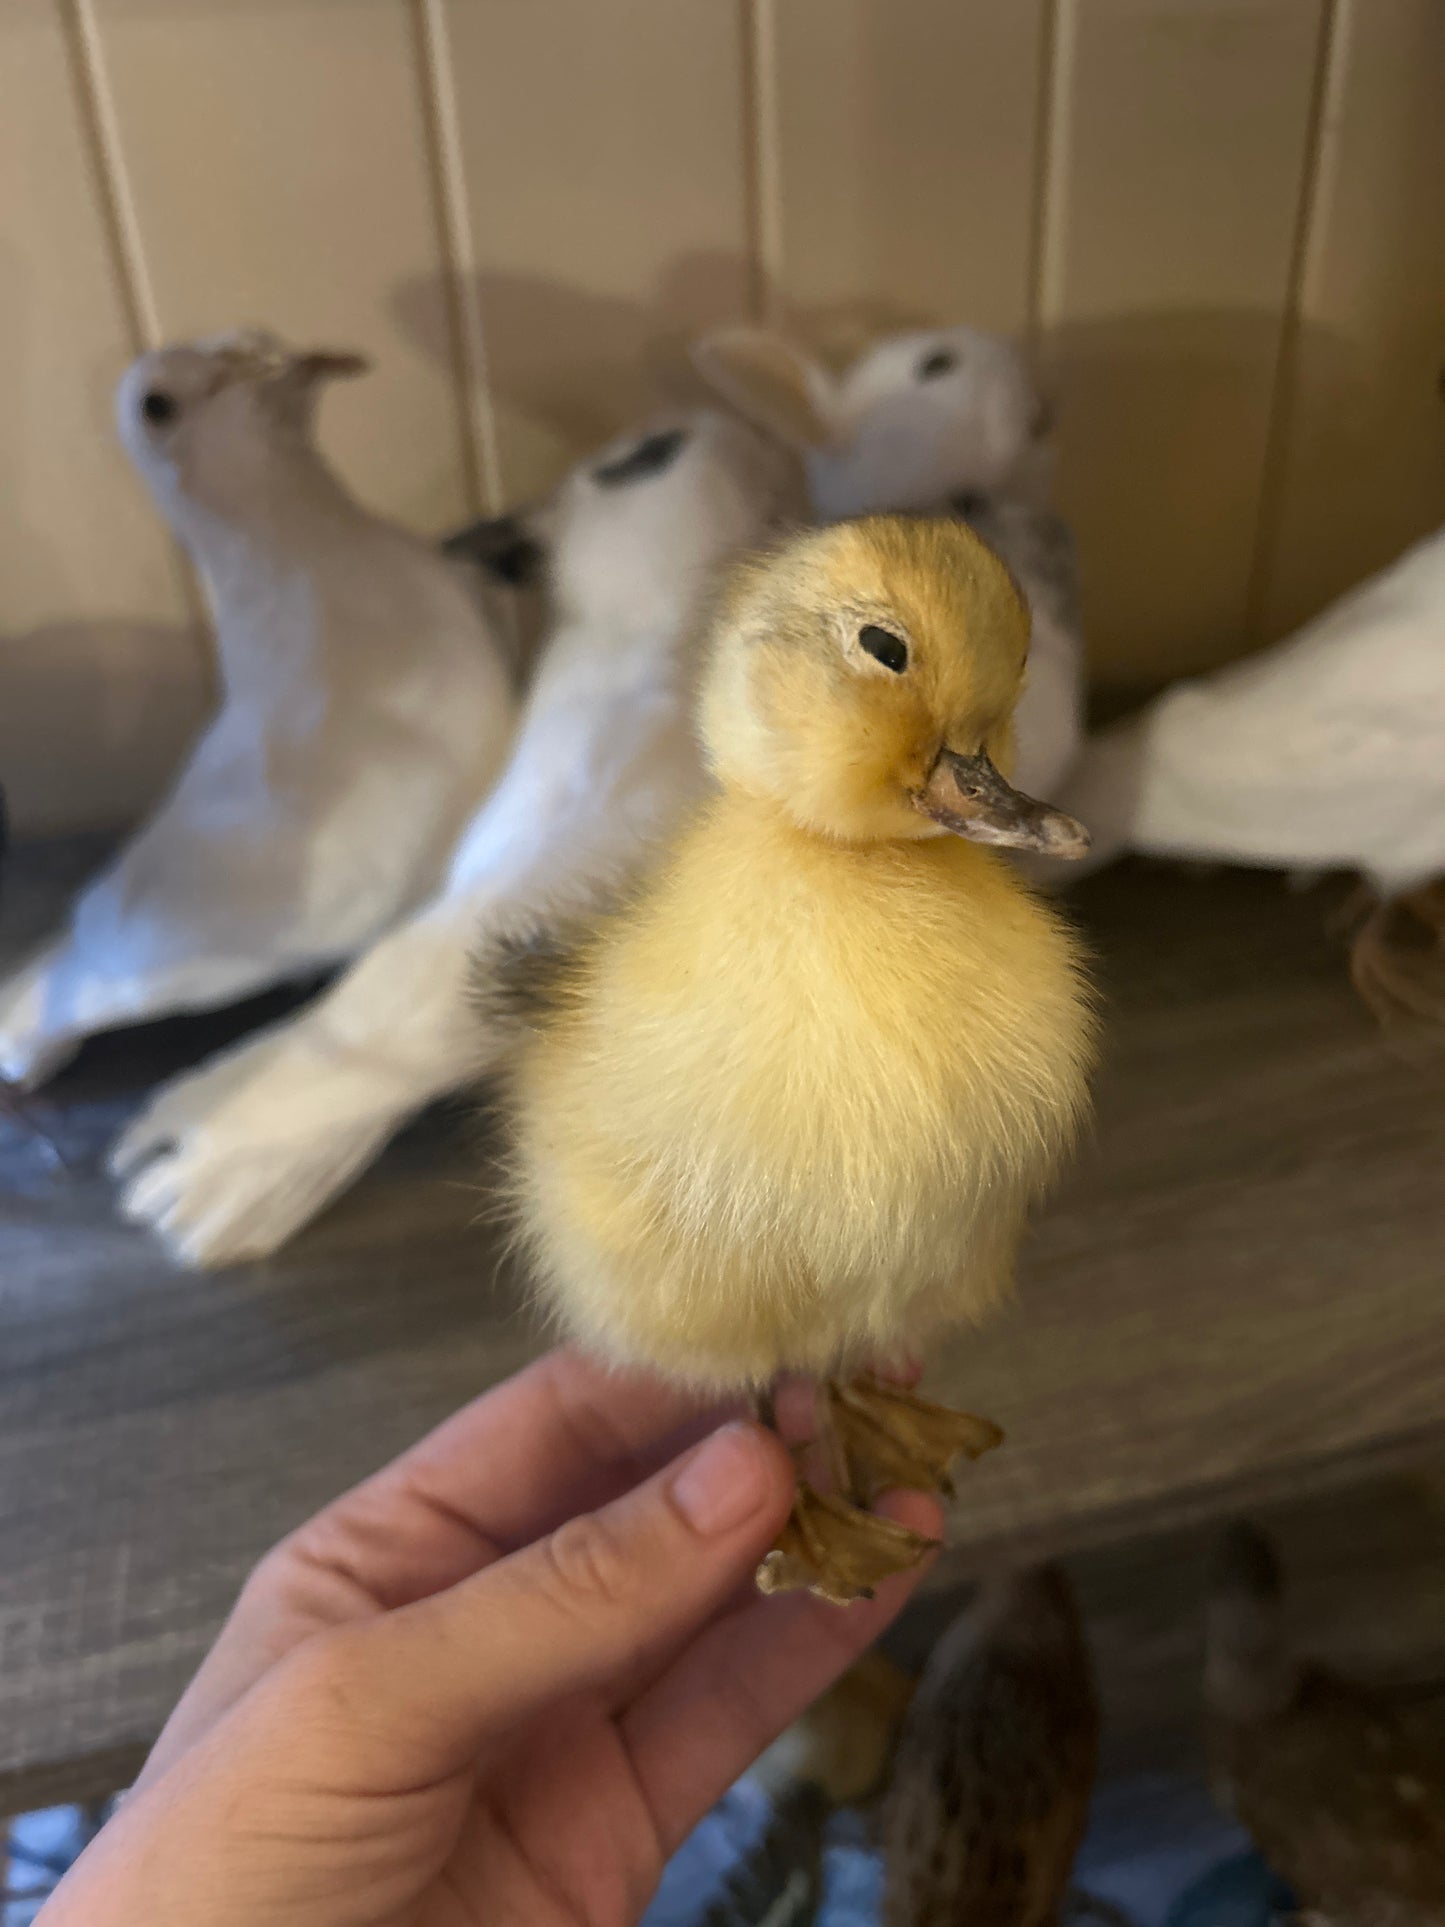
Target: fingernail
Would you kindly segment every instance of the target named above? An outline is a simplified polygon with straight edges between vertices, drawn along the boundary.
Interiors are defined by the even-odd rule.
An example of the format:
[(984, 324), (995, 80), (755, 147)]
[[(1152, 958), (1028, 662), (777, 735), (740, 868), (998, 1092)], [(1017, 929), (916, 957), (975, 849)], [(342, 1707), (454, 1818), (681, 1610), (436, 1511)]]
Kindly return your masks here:
[(739, 1422), (725, 1426), (696, 1448), (677, 1473), (672, 1488), (675, 1504), (699, 1533), (716, 1536), (737, 1526), (759, 1509), (767, 1493), (766, 1465), (761, 1440), (753, 1426)]

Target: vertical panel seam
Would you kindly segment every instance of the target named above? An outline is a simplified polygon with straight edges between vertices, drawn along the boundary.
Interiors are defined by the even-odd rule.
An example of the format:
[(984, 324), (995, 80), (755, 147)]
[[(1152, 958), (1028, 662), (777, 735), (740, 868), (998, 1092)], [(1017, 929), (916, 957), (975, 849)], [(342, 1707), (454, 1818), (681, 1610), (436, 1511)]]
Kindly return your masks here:
[(1028, 276), (1025, 298), (1026, 336), (1031, 350), (1037, 358), (1043, 329), (1045, 258), (1050, 233), (1052, 170), (1056, 128), (1060, 0), (1041, 0), (1036, 82), (1032, 134), (1033, 141)]
[(783, 224), (775, 0), (743, 0), (744, 82), (744, 187), (749, 254), (749, 294), (753, 320), (766, 326), (778, 320), (782, 282)]
[(157, 307), (146, 264), (137, 214), (121, 143), (118, 123), (91, 0), (55, 0), (67, 48), (94, 193), (134, 354), (160, 345), (161, 335)]
[(412, 0), (419, 87), (426, 138), (427, 161), (441, 262), (455, 385), (462, 428), (461, 442), (465, 486), (472, 510), (498, 511), (502, 505), (501, 471), (494, 400), (489, 381), (478, 269), (466, 187), (454, 68), (443, 0)]
[(1046, 0), (1041, 28), (1035, 134), (1035, 158), (1030, 287), (1028, 293), (1028, 332), (1031, 349), (1038, 355), (1045, 336), (1058, 325), (1063, 313), (1067, 225), (1067, 175), (1072, 137), (1073, 72), (1078, 33), (1077, 0)]
[[(145, 257), (141, 228), (123, 148), (119, 122), (92, 0), (54, 0), (67, 55), (93, 195), (132, 356), (161, 346), (162, 334), (158, 305)], [(166, 529), (175, 584), (190, 621), (190, 631), (205, 689), (214, 689), (217, 671), (209, 636), (209, 597), (188, 552), (171, 529)]]
[(1304, 310), (1317, 272), (1339, 133), (1340, 113), (1354, 0), (1321, 0), (1321, 13), (1302, 161), (1300, 195), (1290, 249), (1285, 296), (1271, 378), (1269, 415), (1261, 470), (1258, 519), (1246, 601), (1246, 635), (1255, 646), (1269, 639), (1263, 633), (1265, 609), (1282, 533), (1285, 483), (1291, 437), (1296, 417), (1296, 371)]

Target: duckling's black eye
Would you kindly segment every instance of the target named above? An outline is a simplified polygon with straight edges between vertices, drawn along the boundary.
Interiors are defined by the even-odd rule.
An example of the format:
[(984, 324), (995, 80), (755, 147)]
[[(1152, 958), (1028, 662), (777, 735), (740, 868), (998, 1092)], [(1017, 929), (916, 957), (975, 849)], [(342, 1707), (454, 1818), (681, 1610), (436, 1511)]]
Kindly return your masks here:
[(946, 349), (938, 349), (926, 354), (919, 364), (916, 373), (918, 380), (931, 380), (939, 378), (953, 371), (957, 366), (957, 355)]
[(860, 629), (858, 640), (860, 647), (869, 655), (895, 674), (900, 674), (907, 668), (908, 652), (906, 644), (898, 637), (881, 626), (869, 624)]
[(179, 411), (177, 402), (172, 396), (158, 389), (152, 389), (144, 394), (141, 403), (141, 411), (145, 419), (154, 424), (163, 424), (175, 418)]

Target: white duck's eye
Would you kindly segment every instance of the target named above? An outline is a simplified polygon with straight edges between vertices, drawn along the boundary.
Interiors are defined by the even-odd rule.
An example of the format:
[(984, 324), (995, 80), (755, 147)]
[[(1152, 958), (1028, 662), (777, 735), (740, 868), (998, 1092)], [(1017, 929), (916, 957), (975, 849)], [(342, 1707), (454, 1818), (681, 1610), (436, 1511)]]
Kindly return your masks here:
[(908, 662), (908, 649), (902, 639), (879, 625), (867, 624), (859, 631), (858, 644), (866, 653), (895, 674), (903, 674)]
[(917, 378), (922, 381), (937, 379), (953, 371), (958, 366), (958, 359), (955, 353), (946, 349), (937, 349), (926, 354), (920, 362), (916, 370)]
[(179, 407), (174, 397), (159, 389), (151, 389), (142, 396), (141, 411), (146, 420), (157, 425), (171, 421), (179, 412)]

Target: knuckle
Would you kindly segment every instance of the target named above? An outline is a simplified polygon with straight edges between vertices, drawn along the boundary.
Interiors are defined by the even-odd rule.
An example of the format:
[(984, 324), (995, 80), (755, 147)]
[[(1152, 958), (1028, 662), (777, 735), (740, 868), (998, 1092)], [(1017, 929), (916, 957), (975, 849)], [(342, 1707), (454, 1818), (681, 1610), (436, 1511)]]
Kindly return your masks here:
[(293, 1534), (274, 1544), (253, 1566), (242, 1588), (243, 1594), (268, 1598), (284, 1588), (289, 1581), (293, 1562)]
[(546, 1580), (555, 1598), (568, 1609), (616, 1607), (629, 1601), (638, 1589), (634, 1565), (617, 1533), (596, 1515), (585, 1515), (564, 1523), (546, 1542)]
[(295, 1651), (287, 1662), (293, 1689), (318, 1712), (328, 1714), (344, 1724), (350, 1724), (369, 1701), (368, 1682), (370, 1670), (364, 1643), (351, 1628), (320, 1634)]
[(370, 1655), (349, 1631), (320, 1634), (293, 1651), (268, 1674), (250, 1705), (250, 1717), (285, 1740), (285, 1762), (280, 1771), (342, 1785), (351, 1777), (377, 1731), (376, 1689)]

